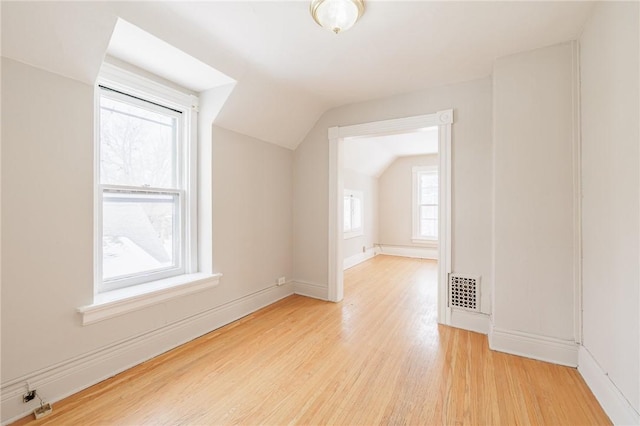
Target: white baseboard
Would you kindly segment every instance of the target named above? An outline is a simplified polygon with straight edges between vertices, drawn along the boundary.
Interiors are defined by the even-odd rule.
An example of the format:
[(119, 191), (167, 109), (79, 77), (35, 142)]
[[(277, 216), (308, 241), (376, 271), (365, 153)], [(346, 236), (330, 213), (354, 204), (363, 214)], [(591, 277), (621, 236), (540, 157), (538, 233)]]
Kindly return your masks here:
[(344, 259), (343, 264), (343, 269), (345, 270), (372, 258), (378, 253), (372, 248), (371, 248), (361, 253), (356, 253), (356, 254)]
[(382, 245), (378, 245), (377, 253), (387, 255), (404, 257), (417, 258), (431, 259), (438, 260), (438, 247), (418, 247), (404, 246)]
[(290, 283), (282, 286), (273, 286), (155, 330), (119, 342), (23, 376), (2, 384), (1, 395), (1, 421), (3, 425), (14, 421), (31, 413), (37, 405), (35, 400), (26, 404), (22, 402), (22, 396), (26, 389), (26, 382), (49, 402), (54, 403), (66, 397), (207, 333), (230, 323), (292, 294), (294, 286)]
[(501, 329), (494, 327), (489, 334), (489, 345), (492, 350), (503, 352), (548, 362), (573, 367), (578, 366), (578, 346), (575, 342), (510, 330)]
[(471, 312), (455, 309), (451, 309), (450, 326), (467, 330), (487, 335), (490, 332), (491, 324), (489, 315), (481, 313)]
[(328, 294), (328, 286), (303, 281), (299, 280), (293, 280), (293, 290), (295, 294), (322, 300), (329, 301)]
[(584, 346), (580, 346), (578, 354), (578, 370), (602, 407), (613, 423), (617, 425), (636, 425), (640, 424), (640, 415), (633, 407), (611, 380), (607, 374), (600, 366), (590, 353)]

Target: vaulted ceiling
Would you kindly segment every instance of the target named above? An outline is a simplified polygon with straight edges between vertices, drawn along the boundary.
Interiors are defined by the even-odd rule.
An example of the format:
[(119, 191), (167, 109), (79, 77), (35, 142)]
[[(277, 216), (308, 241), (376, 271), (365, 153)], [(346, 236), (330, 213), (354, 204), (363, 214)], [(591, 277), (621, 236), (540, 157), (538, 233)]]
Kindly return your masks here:
[(2, 55), (38, 67), (91, 84), (95, 82), (118, 16), (230, 76), (238, 82), (216, 121), (217, 125), (292, 149), (297, 146), (324, 111), (336, 106), (488, 76), (495, 58), (577, 38), (594, 4), (590, 2), (501, 2), (367, 1), (365, 15), (350, 31), (335, 35), (317, 26), (308, 13), (309, 1), (278, 1), (151, 2), (2, 2)]

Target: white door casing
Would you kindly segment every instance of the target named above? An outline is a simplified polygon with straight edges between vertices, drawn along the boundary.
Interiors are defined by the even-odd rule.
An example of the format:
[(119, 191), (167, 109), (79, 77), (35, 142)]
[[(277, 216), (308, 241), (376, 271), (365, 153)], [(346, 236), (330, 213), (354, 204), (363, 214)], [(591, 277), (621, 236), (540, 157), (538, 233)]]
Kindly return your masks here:
[(341, 195), (344, 189), (342, 170), (342, 143), (345, 138), (366, 137), (406, 133), (430, 127), (438, 126), (439, 184), (439, 229), (438, 294), (438, 323), (450, 324), (451, 312), (447, 305), (447, 286), (448, 276), (452, 269), (451, 224), (451, 131), (453, 120), (453, 109), (448, 109), (431, 114), (338, 127), (328, 128), (329, 150), (329, 193), (328, 292), (328, 299), (336, 303), (343, 299), (344, 289), (343, 285), (342, 250), (343, 199)]

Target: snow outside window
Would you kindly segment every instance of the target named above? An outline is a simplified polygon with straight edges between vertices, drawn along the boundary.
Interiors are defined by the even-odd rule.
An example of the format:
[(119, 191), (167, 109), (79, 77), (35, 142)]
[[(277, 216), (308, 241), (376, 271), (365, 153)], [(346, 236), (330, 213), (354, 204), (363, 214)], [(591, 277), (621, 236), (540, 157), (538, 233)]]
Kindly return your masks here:
[(98, 240), (96, 250), (98, 291), (106, 291), (176, 276), (190, 272), (188, 245), (188, 234), (190, 211), (188, 130), (190, 123), (184, 111), (163, 104), (154, 97), (152, 101), (140, 96), (140, 91), (133, 95), (120, 89), (101, 84), (98, 88), (99, 101), (97, 106), (99, 175), (97, 179), (98, 196), (96, 222)]

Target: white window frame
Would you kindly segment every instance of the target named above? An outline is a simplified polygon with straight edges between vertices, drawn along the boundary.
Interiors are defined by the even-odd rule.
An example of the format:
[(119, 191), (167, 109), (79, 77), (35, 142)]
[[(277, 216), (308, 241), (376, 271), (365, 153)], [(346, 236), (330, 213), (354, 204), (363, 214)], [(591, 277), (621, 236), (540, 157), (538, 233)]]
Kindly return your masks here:
[[(360, 228), (352, 228), (348, 230), (343, 229), (344, 239), (353, 238), (364, 234), (364, 196), (362, 191), (353, 190), (345, 189), (344, 192), (343, 203), (346, 198), (358, 199), (360, 203)], [(355, 213), (355, 209), (351, 208), (350, 210), (351, 214), (350, 222), (353, 223)]]
[[(425, 173), (432, 174), (438, 174), (438, 167), (434, 166), (414, 166), (412, 169), (412, 191), (413, 195), (412, 200), (412, 214), (413, 218), (412, 223), (412, 240), (414, 243), (425, 244), (437, 244), (438, 238), (437, 236), (433, 237), (426, 237), (421, 235), (420, 230), (420, 189), (420, 176)], [(439, 210), (439, 203), (435, 205)], [(439, 229), (439, 225), (435, 229)]]
[[(95, 183), (94, 218), (95, 222), (94, 251), (95, 276), (94, 295), (139, 285), (153, 284), (165, 279), (190, 274), (197, 272), (197, 120), (198, 97), (183, 93), (140, 76), (108, 64), (103, 64), (96, 86), (95, 107), (95, 152), (94, 177)], [(177, 155), (177, 161), (182, 165), (178, 169), (178, 189), (165, 189), (129, 187), (116, 185), (102, 185), (100, 179), (100, 98), (104, 95), (112, 98), (133, 97), (126, 100), (130, 103), (143, 103), (148, 108), (148, 102), (154, 103), (178, 112), (181, 142)], [(173, 254), (179, 256), (179, 267), (147, 273), (143, 273), (124, 278), (103, 282), (102, 273), (102, 221), (103, 193), (119, 191), (177, 195), (180, 199), (180, 207), (177, 215), (178, 224), (181, 231), (176, 241), (180, 253)], [(100, 86), (126, 94), (120, 95), (116, 93), (108, 94)], [(143, 99), (138, 102), (134, 98)]]

